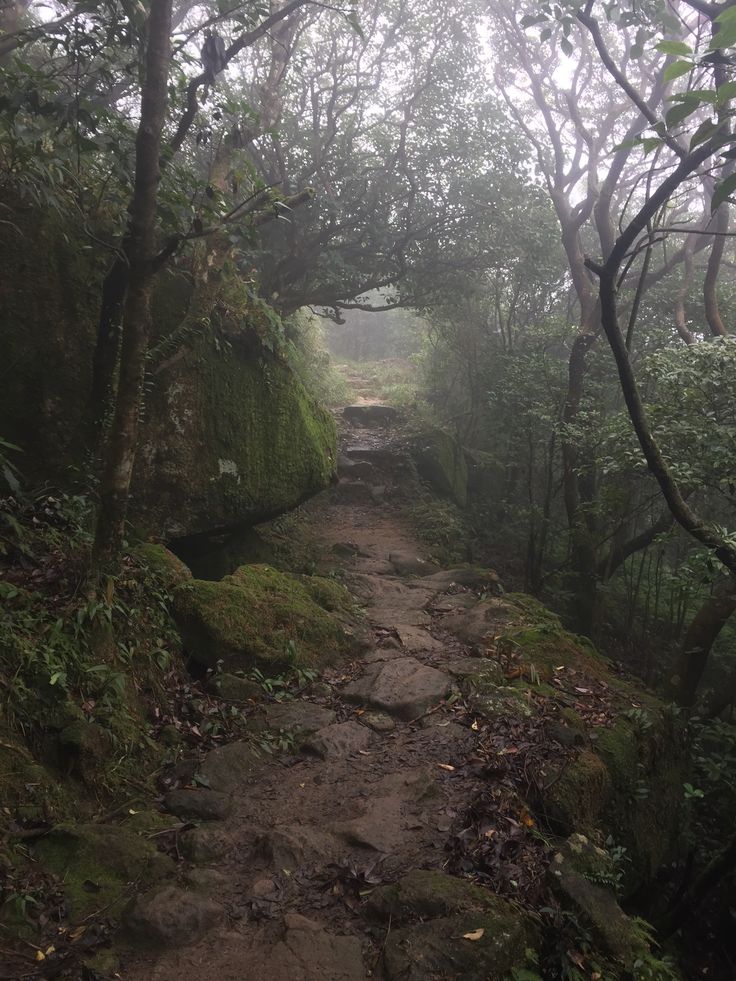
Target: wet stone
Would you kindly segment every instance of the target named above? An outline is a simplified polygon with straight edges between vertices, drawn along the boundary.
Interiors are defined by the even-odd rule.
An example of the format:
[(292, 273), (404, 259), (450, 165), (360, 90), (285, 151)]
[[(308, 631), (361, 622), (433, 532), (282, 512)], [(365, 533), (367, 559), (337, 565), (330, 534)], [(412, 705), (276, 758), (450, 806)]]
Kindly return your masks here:
[(225, 794), (213, 790), (203, 789), (180, 789), (170, 791), (164, 799), (164, 807), (171, 813), (181, 818), (208, 821), (215, 821), (224, 820), (229, 814), (232, 808), (231, 799)]
[(358, 752), (366, 750), (371, 741), (371, 736), (365, 727), (355, 722), (347, 722), (334, 724), (318, 731), (308, 738), (303, 744), (303, 749), (322, 758), (336, 758), (345, 757)]
[(387, 405), (373, 404), (347, 405), (343, 410), (343, 417), (353, 425), (369, 428), (384, 426), (394, 423), (397, 419), (399, 414), (395, 408)]
[(379, 712), (364, 712), (360, 718), (360, 722), (374, 731), (378, 733), (385, 733), (392, 732), (396, 727), (395, 721), (388, 714)]
[(149, 892), (139, 897), (126, 918), (127, 929), (140, 941), (154, 945), (171, 946), (182, 946), (195, 943), (222, 920), (223, 912), (221, 907), (205, 896), (184, 890), (175, 886), (167, 886)]
[(404, 657), (370, 665), (362, 677), (348, 685), (343, 691), (345, 698), (350, 701), (365, 704), (403, 720), (412, 720), (445, 698), (453, 687), (449, 676), (410, 657)]
[(262, 758), (248, 743), (237, 741), (217, 748), (207, 754), (198, 771), (199, 776), (211, 790), (226, 794), (231, 794), (248, 783), (253, 774), (264, 764)]
[(232, 846), (232, 843), (226, 834), (218, 829), (213, 828), (199, 827), (183, 833), (180, 837), (179, 843), (182, 853), (187, 860), (198, 864), (202, 864), (219, 860), (227, 854)]

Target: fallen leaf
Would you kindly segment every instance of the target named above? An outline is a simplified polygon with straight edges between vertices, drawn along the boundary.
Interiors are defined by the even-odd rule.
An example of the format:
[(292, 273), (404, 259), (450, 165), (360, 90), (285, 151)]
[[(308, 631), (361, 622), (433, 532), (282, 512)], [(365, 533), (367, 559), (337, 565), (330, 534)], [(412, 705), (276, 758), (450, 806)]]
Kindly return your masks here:
[(483, 936), (485, 931), (482, 927), (476, 930), (465, 934), (463, 936), (464, 939), (472, 941), (476, 941), (480, 940)]

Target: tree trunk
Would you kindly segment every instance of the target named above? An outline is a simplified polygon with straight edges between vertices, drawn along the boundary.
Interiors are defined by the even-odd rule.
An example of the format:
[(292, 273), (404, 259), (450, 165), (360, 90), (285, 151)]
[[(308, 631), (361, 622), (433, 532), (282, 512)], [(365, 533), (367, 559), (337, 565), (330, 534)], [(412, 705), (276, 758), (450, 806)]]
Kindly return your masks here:
[(736, 609), (736, 577), (730, 576), (718, 586), (713, 594), (706, 599), (691, 622), (682, 644), (676, 670), (675, 683), (675, 695), (677, 703), (686, 708), (694, 705), (698, 688), (712, 647), (723, 628)]
[(151, 0), (141, 105), (141, 116), (136, 141), (136, 170), (133, 196), (129, 210), (130, 216), (123, 249), (128, 271), (128, 282), (123, 305), (120, 368), (113, 419), (108, 442), (104, 453), (99, 506), (91, 566), (92, 582), (98, 581), (102, 575), (116, 571), (122, 546), (132, 472), (135, 458), (146, 358), (150, 333), (150, 291), (154, 275), (155, 227), (162, 133), (166, 112), (169, 69), (172, 0)]

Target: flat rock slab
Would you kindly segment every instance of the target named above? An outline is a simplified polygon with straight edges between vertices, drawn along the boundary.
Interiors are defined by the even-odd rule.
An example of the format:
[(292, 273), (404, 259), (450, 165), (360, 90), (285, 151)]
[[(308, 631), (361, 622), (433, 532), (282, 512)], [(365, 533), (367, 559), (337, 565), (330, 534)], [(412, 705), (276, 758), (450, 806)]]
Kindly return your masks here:
[(199, 769), (199, 775), (211, 790), (230, 795), (250, 782), (253, 776), (263, 765), (263, 759), (248, 743), (237, 741), (220, 747), (208, 753)]
[(446, 645), (436, 639), (422, 626), (410, 624), (396, 624), (395, 627), (396, 632), (404, 649), (408, 651), (439, 651), (444, 650)]
[(380, 404), (358, 404), (344, 407), (343, 412), (344, 418), (353, 425), (369, 428), (391, 425), (398, 419), (399, 413), (394, 407)]
[(391, 552), (389, 555), (389, 561), (399, 575), (413, 575), (423, 577), (431, 575), (439, 571), (439, 567), (434, 563), (408, 552)]
[(486, 658), (460, 657), (451, 660), (443, 665), (444, 669), (454, 677), (460, 680), (468, 681), (473, 685), (479, 685), (486, 686), (496, 684), (503, 684), (503, 672), (499, 664)]
[(271, 867), (291, 872), (307, 863), (324, 862), (334, 849), (334, 840), (327, 834), (315, 828), (299, 825), (285, 825), (270, 829), (258, 835), (255, 841), (254, 854), (255, 858), (264, 859)]
[(452, 681), (445, 673), (424, 665), (414, 658), (404, 657), (370, 665), (363, 676), (350, 684), (342, 692), (348, 701), (365, 704), (406, 721), (416, 718), (429, 708), (446, 697), (452, 688)]
[(126, 925), (131, 933), (145, 943), (166, 946), (180, 946), (195, 943), (223, 919), (223, 911), (221, 907), (205, 896), (172, 885), (151, 891), (139, 897), (126, 917)]
[(164, 805), (167, 811), (179, 817), (207, 821), (217, 821), (226, 819), (232, 810), (232, 803), (229, 795), (214, 790), (201, 788), (203, 789), (178, 789), (170, 791), (164, 799)]
[(318, 731), (310, 736), (303, 744), (303, 749), (322, 758), (341, 758), (367, 749), (371, 742), (370, 732), (363, 726), (356, 722), (350, 721), (331, 725)]
[(374, 797), (370, 803), (370, 807), (366, 813), (360, 817), (333, 825), (333, 830), (350, 845), (369, 849), (387, 854), (395, 852), (400, 845), (402, 838), (402, 800), (400, 796)]
[(267, 978), (271, 981), (365, 981), (366, 975), (363, 963), (361, 944), (357, 937), (332, 935), (323, 930), (320, 925), (297, 914), (287, 914), (284, 918), (284, 931), (282, 939), (260, 951), (253, 951), (242, 981), (254, 981)]
[(392, 449), (386, 447), (360, 446), (355, 446), (347, 449), (346, 454), (351, 460), (366, 460), (379, 466), (394, 465), (407, 459), (406, 454), (401, 454)]
[(267, 728), (271, 729), (291, 731), (297, 731), (303, 734), (311, 734), (330, 725), (335, 722), (336, 716), (335, 712), (321, 705), (306, 701), (300, 700), (271, 705), (265, 711), (265, 723)]

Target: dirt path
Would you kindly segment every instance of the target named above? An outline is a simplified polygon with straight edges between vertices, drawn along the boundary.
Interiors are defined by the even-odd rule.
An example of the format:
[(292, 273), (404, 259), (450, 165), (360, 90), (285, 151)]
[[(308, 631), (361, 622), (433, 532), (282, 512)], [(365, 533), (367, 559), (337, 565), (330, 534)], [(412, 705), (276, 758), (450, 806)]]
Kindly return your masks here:
[(239, 743), (213, 752), (201, 769), (210, 788), (199, 795), (226, 794), (230, 802), (224, 820), (208, 822), (182, 836), (182, 846), (198, 865), (184, 876), (183, 886), (139, 911), (143, 930), (170, 943), (123, 965), (126, 981), (356, 981), (373, 976), (400, 977), (382, 967), (382, 951), (391, 926), (364, 915), (360, 897), (378, 883), (392, 882), (411, 869), (442, 869), (448, 860), (444, 847), (451, 826), (481, 787), (471, 768), (461, 766), (475, 742), (471, 730), (453, 721), (451, 697), (458, 677), (484, 665), (456, 640), (436, 628), (434, 613), (453, 614), (478, 597), (428, 561), (396, 504), (406, 458), (392, 427), (392, 415), (364, 389), (341, 438), (340, 482), (309, 507), (309, 532), (332, 565), (345, 570), (347, 583), (364, 606), (373, 637), (362, 660), (328, 673), (310, 696), (270, 708), (263, 724), (283, 731), (290, 745), (285, 755), (258, 761)]

